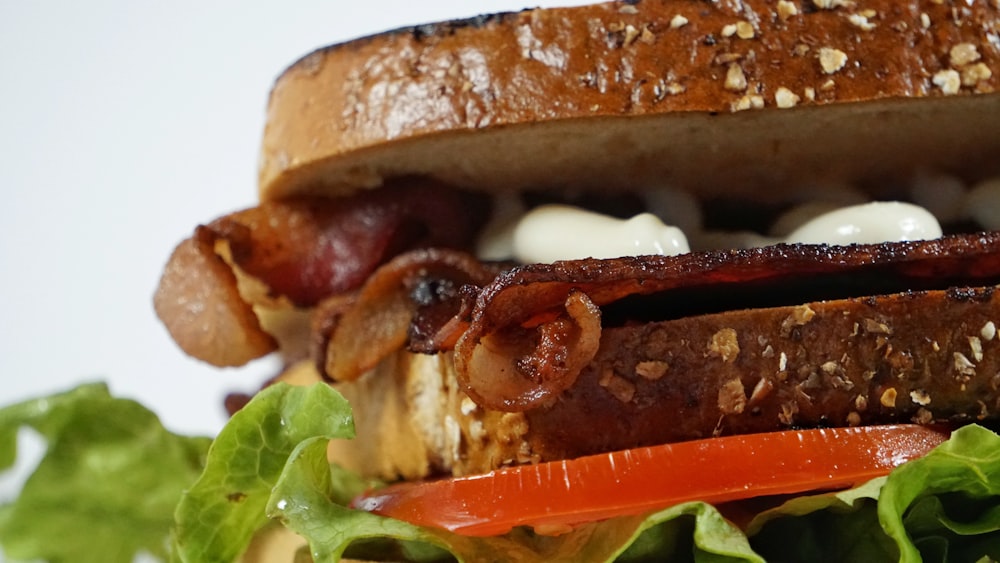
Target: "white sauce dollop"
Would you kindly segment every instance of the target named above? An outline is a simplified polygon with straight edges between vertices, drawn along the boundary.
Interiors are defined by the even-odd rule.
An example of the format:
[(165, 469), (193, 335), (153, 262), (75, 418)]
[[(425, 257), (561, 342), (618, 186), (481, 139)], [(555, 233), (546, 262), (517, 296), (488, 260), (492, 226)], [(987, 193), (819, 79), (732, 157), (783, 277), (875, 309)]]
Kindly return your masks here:
[(964, 207), (966, 196), (966, 187), (961, 180), (953, 176), (942, 174), (929, 174), (925, 173), (917, 176), (913, 179), (910, 189), (911, 200), (916, 204), (926, 209), (936, 217), (938, 221), (946, 223), (961, 220), (965, 212)]
[(652, 213), (643, 213), (624, 220), (566, 205), (544, 205), (527, 212), (516, 225), (513, 238), (514, 258), (521, 263), (550, 263), (555, 261), (588, 258), (612, 258), (624, 256), (653, 255), (675, 255), (690, 252), (686, 237), (680, 229), (666, 225)]
[(985, 228), (991, 230), (1000, 229), (1000, 176), (981, 182), (972, 188), (968, 194), (965, 204), (967, 214)]
[(903, 202), (874, 202), (865, 204), (845, 207), (819, 215), (796, 229), (787, 236), (786, 241), (792, 243), (827, 244), (833, 245), (872, 244), (890, 241), (907, 241), (936, 239), (942, 237), (942, 229), (934, 216), (923, 207)]
[[(688, 231), (666, 224), (655, 214), (646, 212), (625, 220), (567, 205), (544, 205), (526, 212), (516, 195), (499, 199), (493, 218), (485, 228), (478, 245), (479, 258), (496, 260), (513, 259), (522, 263), (549, 263), (560, 260), (647, 255), (675, 255), (690, 252), (692, 244), (700, 249), (765, 246), (782, 242), (837, 245), (864, 244), (935, 239), (943, 236), (940, 224), (933, 214), (922, 206), (903, 202), (874, 202), (830, 209), (837, 204), (819, 201), (804, 203), (783, 215), (772, 227), (771, 237), (758, 234), (705, 231), (696, 227)], [(977, 215), (1000, 216), (1000, 180), (994, 179), (977, 186), (963, 201), (969, 213), (991, 228), (1000, 228), (1000, 221), (994, 226)], [(690, 226), (700, 224), (700, 211), (695, 200), (672, 193), (661, 201), (660, 211), (670, 210), (673, 217)]]
[(477, 242), (476, 255), (483, 260), (507, 260), (513, 256), (513, 236), (516, 226), (527, 211), (517, 194), (505, 194), (495, 198), (492, 216), (483, 229)]
[(646, 210), (660, 218), (667, 224), (676, 226), (685, 233), (694, 233), (702, 231), (702, 211), (700, 203), (690, 192), (666, 187), (658, 189), (652, 189), (642, 193), (642, 197), (646, 205)]

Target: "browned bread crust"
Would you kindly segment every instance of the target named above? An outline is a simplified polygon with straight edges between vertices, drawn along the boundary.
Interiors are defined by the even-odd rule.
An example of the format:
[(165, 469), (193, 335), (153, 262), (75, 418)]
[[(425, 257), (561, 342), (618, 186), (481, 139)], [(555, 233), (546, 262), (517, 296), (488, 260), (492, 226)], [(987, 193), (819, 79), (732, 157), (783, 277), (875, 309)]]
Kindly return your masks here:
[(381, 184), (386, 177), (424, 173), (458, 186), (489, 189), (518, 189), (526, 187), (629, 188), (671, 185), (708, 193), (778, 198), (808, 182), (844, 180), (882, 194), (898, 185), (900, 172), (918, 165), (952, 173), (971, 181), (1000, 171), (1000, 94), (1000, 8), (996, 0), (959, 3), (819, 0), (716, 2), (689, 0), (644, 0), (559, 9), (539, 9), (398, 30), (318, 50), (293, 65), (277, 81), (270, 98), (260, 166), (260, 196), (269, 200), (307, 191), (334, 194)]
[(975, 421), (994, 416), (1000, 406), (1000, 338), (993, 320), (1000, 318), (1000, 293), (990, 289), (919, 292), (706, 315), (635, 326), (605, 329), (597, 356), (581, 373), (575, 385), (547, 406), (522, 413), (503, 413), (477, 407), (457, 388), (452, 355), (426, 356), (400, 352), (358, 381), (339, 385), (354, 407), (359, 437), (337, 445), (333, 456), (363, 472), (386, 478), (416, 478), (440, 472), (464, 474), (485, 472), (503, 465), (558, 460), (596, 453), (719, 435), (772, 431), (797, 427), (838, 426), (895, 422)]
[(810, 303), (798, 306), (737, 311), (604, 331), (598, 356), (551, 408), (526, 413), (532, 449), (554, 459), (673, 441), (801, 427), (867, 425), (891, 422), (971, 422), (993, 416), (1000, 407), (1000, 347), (992, 322), (1000, 310), (1000, 295), (992, 288), (922, 292)]

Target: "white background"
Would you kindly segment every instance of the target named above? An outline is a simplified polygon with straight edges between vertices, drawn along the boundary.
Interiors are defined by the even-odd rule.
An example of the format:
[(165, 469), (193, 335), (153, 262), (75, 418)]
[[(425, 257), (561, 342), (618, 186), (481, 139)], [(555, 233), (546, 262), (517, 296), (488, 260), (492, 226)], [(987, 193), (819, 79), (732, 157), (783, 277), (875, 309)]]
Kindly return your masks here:
[(67, 389), (84, 381), (107, 380), (115, 394), (138, 399), (158, 412), (169, 429), (184, 433), (214, 434), (223, 423), (222, 397), (230, 390), (253, 390), (274, 368), (267, 362), (241, 370), (220, 371), (186, 358), (172, 343), (152, 312), (151, 298), (162, 267), (173, 246), (199, 223), (255, 202), (257, 152), (270, 83), (288, 64), (317, 47), (394, 27), (538, 5), (567, 5), (574, 1), (507, 0), (475, 1), (392, 0), (276, 2), (267, 6), (256, 2), (44, 1), (0, 1), (0, 283), (0, 405)]

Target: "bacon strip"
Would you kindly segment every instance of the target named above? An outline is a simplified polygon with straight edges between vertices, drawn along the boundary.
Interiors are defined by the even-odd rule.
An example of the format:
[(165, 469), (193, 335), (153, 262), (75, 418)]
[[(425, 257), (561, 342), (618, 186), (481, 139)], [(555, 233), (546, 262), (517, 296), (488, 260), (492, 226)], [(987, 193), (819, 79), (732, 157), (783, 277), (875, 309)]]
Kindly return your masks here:
[[(460, 309), (461, 295), (455, 290), (467, 284), (483, 285), (494, 278), (497, 272), (493, 267), (486, 265), (467, 253), (437, 249), (423, 249), (400, 255), (378, 269), (368, 280), (356, 295), (351, 306), (345, 310), (333, 309), (334, 320), (329, 322), (317, 321), (317, 325), (333, 324), (320, 371), (334, 380), (346, 381), (355, 379), (391, 353), (404, 347), (410, 338), (419, 309), (434, 307), (442, 302), (445, 310), (453, 313)], [(435, 335), (428, 335), (432, 342)], [(433, 345), (429, 341), (425, 347)]]
[[(540, 406), (553, 392), (546, 378), (517, 367), (546, 352), (545, 326), (566, 318), (567, 300), (581, 292), (598, 308), (635, 296), (656, 294), (656, 305), (665, 311), (680, 306), (696, 292), (724, 299), (727, 294), (749, 287), (819, 287), (835, 293), (846, 290), (834, 286), (864, 278), (860, 296), (901, 291), (972, 285), (991, 285), (1000, 281), (1000, 232), (947, 237), (931, 241), (833, 247), (821, 245), (784, 245), (744, 250), (696, 253), (672, 257), (649, 256), (601, 260), (593, 259), (523, 266), (503, 273), (481, 291), (469, 319), (469, 327), (455, 345), (457, 377), (464, 390), (484, 406), (507, 411), (521, 411)], [(568, 371), (557, 374), (559, 382), (572, 381), (577, 374)]]
[[(265, 204), (229, 215), (197, 228), (193, 237), (181, 242), (169, 260), (154, 299), (157, 313), (181, 348), (190, 355), (217, 366), (238, 366), (276, 350), (277, 343), (263, 330), (253, 310), (253, 303), (283, 299), (298, 307), (311, 307), (332, 296), (347, 294), (358, 288), (382, 262), (410, 249), (434, 246), (463, 249), (471, 245), (489, 210), (486, 196), (462, 192), (423, 180), (403, 179), (392, 185), (340, 199), (306, 198)], [(241, 295), (236, 272), (260, 283), (267, 295)]]
[(250, 304), (243, 300), (238, 291), (236, 276), (230, 267), (215, 251), (217, 236), (210, 228), (198, 227), (193, 237), (180, 243), (171, 255), (154, 298), (154, 308), (173, 338), (186, 353), (216, 366), (238, 366), (274, 351), (277, 347), (275, 340), (261, 328), (259, 321)]
[(553, 319), (543, 322), (533, 330), (517, 329), (484, 335), (468, 353), (458, 353), (455, 358), (457, 372), (466, 376), (465, 390), (474, 401), (488, 408), (507, 411), (521, 411), (541, 404), (571, 387), (582, 369), (592, 360), (599, 347), (601, 332), (600, 311), (584, 292), (572, 291), (566, 298), (563, 312)]
[(482, 196), (458, 191), (425, 181), (411, 180), (339, 199), (309, 198), (277, 202), (266, 202), (257, 207), (222, 217), (208, 226), (230, 245), (233, 263), (244, 272), (266, 284), (273, 294), (287, 297), (297, 306), (314, 306), (324, 298), (358, 288), (378, 266), (393, 256), (411, 249), (429, 247), (468, 248), (487, 215), (488, 205)]

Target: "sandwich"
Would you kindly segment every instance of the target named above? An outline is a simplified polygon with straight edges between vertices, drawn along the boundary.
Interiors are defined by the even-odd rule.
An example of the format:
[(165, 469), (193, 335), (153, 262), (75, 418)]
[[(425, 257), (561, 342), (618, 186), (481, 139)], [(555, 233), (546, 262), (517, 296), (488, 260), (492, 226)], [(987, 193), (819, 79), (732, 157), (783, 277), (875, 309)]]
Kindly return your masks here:
[[(269, 518), (295, 531), (313, 558), (512, 560), (603, 560), (620, 558), (848, 559), (999, 556), (997, 473), (949, 461), (996, 447), (991, 426), (1000, 413), (1000, 294), (1000, 93), (1000, 5), (995, 1), (904, 3), (842, 0), (714, 2), (634, 0), (559, 9), (536, 9), (400, 29), (316, 50), (284, 70), (270, 93), (259, 171), (260, 205), (207, 221), (173, 251), (154, 299), (158, 314), (184, 352), (218, 366), (236, 366), (277, 353), (285, 366), (255, 399), (232, 400), (234, 427), (309, 428), (283, 446), (245, 428), (215, 445), (205, 472), (216, 480), (192, 486), (177, 512), (180, 553), (238, 555)], [(219, 476), (242, 455), (273, 468), (274, 481), (249, 490)]]

